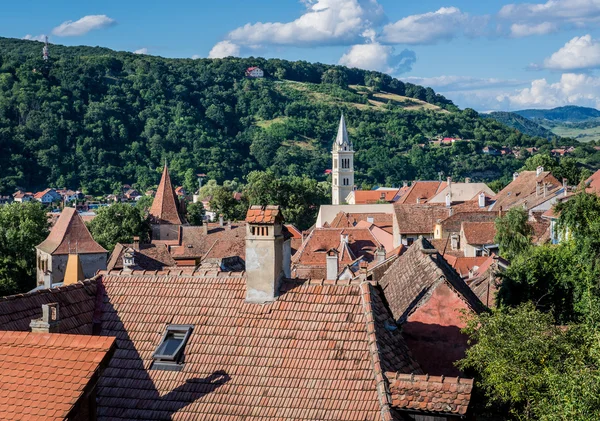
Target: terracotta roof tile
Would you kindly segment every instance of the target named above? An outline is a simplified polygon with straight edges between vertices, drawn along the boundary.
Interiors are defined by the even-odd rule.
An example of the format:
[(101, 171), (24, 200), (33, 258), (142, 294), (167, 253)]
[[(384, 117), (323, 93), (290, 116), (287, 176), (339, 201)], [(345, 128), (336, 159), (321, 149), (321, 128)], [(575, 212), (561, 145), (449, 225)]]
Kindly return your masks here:
[(79, 254), (106, 253), (108, 252), (94, 240), (81, 217), (74, 208), (65, 207), (58, 218), (49, 235), (37, 248), (49, 254), (56, 255), (68, 254), (75, 251)]
[(172, 185), (167, 165), (165, 164), (160, 182), (149, 213), (153, 216), (158, 223), (181, 225), (183, 220), (179, 212), (178, 199)]
[(439, 181), (414, 181), (406, 193), (404, 193), (396, 203), (405, 204), (416, 204), (419, 198), (420, 203), (425, 203), (429, 199), (436, 195), (440, 191), (447, 187), (447, 183)]
[[(522, 171), (515, 180), (499, 192), (494, 196), (495, 202), (492, 209), (497, 210), (508, 210), (513, 207), (525, 205), (528, 210), (550, 199), (559, 194), (562, 188), (562, 184), (549, 171), (542, 171), (538, 176), (536, 171)], [(547, 191), (546, 195), (543, 194), (543, 183), (547, 184)], [(542, 183), (538, 195), (538, 183)]]
[(453, 377), (440, 377), (436, 376), (386, 373), (390, 383), (390, 392), (392, 396), (392, 407), (398, 409), (417, 410), (425, 412), (442, 414), (465, 415), (467, 411), (473, 389), (473, 380)]
[(66, 419), (76, 402), (83, 396), (85, 387), (101, 365), (105, 365), (114, 346), (115, 338), (108, 337), (5, 331), (0, 331), (0, 406), (1, 419), (24, 419), (22, 414), (26, 414), (32, 419), (52, 419), (61, 420)]
[(383, 201), (388, 202), (392, 202), (399, 192), (399, 189), (395, 190), (354, 190), (354, 204), (374, 204)]
[(438, 220), (443, 220), (450, 216), (451, 209), (442, 205), (432, 204), (434, 205), (422, 204), (400, 204), (397, 202), (394, 206), (395, 214), (400, 234), (428, 234), (434, 232), (434, 227)]
[(28, 331), (31, 320), (42, 316), (42, 304), (57, 302), (60, 307), (61, 333), (86, 334), (91, 334), (96, 307), (96, 298), (97, 284), (95, 280), (87, 280), (73, 285), (40, 290), (22, 294), (4, 297), (0, 297), (0, 330)]
[(263, 206), (258, 205), (254, 205), (247, 211), (246, 220), (247, 223), (260, 224), (274, 224), (277, 222), (282, 222), (283, 219), (280, 211), (279, 206), (275, 205)]
[(494, 244), (494, 238), (496, 233), (495, 222), (463, 222), (462, 226), (462, 230), (464, 233), (465, 238), (468, 244), (477, 245), (485, 245)]

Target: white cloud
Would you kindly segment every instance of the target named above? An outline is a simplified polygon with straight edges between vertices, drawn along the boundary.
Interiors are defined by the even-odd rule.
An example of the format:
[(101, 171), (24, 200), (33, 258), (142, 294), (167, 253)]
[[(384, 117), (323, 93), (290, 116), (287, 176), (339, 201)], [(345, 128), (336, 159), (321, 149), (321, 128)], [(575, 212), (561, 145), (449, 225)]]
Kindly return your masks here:
[(534, 35), (544, 35), (558, 31), (558, 26), (556, 23), (548, 22), (543, 22), (539, 24), (534, 24), (518, 23), (512, 24), (510, 31), (512, 36), (517, 38), (529, 36)]
[(141, 48), (134, 51), (132, 52), (135, 54), (140, 54), (144, 55), (148, 54), (148, 48)]
[(231, 56), (240, 56), (240, 46), (231, 42), (231, 41), (226, 40), (217, 43), (211, 50), (208, 57), (211, 58), (221, 58)]
[(39, 36), (34, 36), (30, 34), (26, 34), (22, 39), (27, 40), (38, 41), (45, 42), (45, 38), (46, 36), (45, 34), (37, 35)]
[(200, 55), (195, 54), (190, 58), (195, 59), (199, 59), (203, 57)]
[(487, 23), (487, 17), (471, 17), (466, 13), (455, 7), (443, 7), (436, 11), (418, 15), (411, 15), (389, 24), (385, 25), (381, 34), (380, 41), (392, 44), (431, 44), (443, 40), (448, 40), (462, 33), (471, 34), (476, 34), (481, 32)]
[(432, 87), (445, 92), (480, 90), (488, 89), (512, 87), (525, 85), (528, 83), (512, 79), (480, 78), (465, 76), (442, 75), (434, 77), (410, 77), (402, 78), (403, 81), (428, 87)]
[(567, 73), (561, 75), (560, 81), (554, 83), (550, 83), (545, 79), (534, 80), (529, 87), (511, 94), (498, 95), (497, 101), (509, 103), (512, 109), (525, 108), (531, 107), (538, 108), (550, 108), (567, 105), (573, 105), (588, 106), (600, 108), (600, 78), (583, 74)]
[(395, 54), (395, 49), (391, 46), (385, 46), (375, 42), (352, 46), (339, 60), (340, 65), (384, 72), (391, 74), (400, 74), (411, 70), (413, 65), (416, 61), (416, 55), (414, 51), (404, 50), (398, 54)]
[(346, 45), (359, 41), (363, 32), (375, 25), (380, 24), (384, 17), (382, 7), (374, 0), (303, 0), (307, 10), (297, 19), (290, 22), (274, 22), (247, 24), (231, 31), (226, 38), (237, 45), (254, 46), (266, 44), (271, 45), (286, 45), (303, 46), (326, 45)]
[(83, 35), (93, 30), (100, 29), (112, 26), (116, 24), (115, 20), (105, 15), (89, 15), (83, 17), (76, 21), (66, 21), (53, 29), (52, 34), (59, 36), (78, 36)]
[(533, 3), (509, 4), (502, 7), (498, 14), (498, 17), (512, 22), (511, 33), (512, 37), (520, 37), (532, 35), (541, 35), (556, 31), (560, 29), (577, 28), (585, 27), (600, 22), (600, 0), (549, 0), (544, 3)]
[(550, 57), (545, 59), (543, 67), (555, 70), (572, 70), (587, 69), (596, 67), (600, 67), (600, 41), (593, 39), (590, 34), (583, 36), (574, 38), (569, 41), (561, 48), (557, 52), (553, 53)]

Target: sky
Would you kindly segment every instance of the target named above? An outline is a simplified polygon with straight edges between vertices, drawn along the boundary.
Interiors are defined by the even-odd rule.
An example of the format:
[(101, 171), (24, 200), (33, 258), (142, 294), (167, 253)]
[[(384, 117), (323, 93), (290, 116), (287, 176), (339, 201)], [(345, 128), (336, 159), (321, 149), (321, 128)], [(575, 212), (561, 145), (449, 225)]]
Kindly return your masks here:
[(470, 107), (480, 111), (502, 110), (510, 111), (528, 108), (550, 108), (566, 105), (578, 105), (600, 108), (600, 0), (550, 0), (542, 2), (495, 0), (276, 0), (162, 1), (114, 0), (92, 1), (66, 0), (46, 1), (31, 0), (4, 4), (0, 16), (0, 36), (38, 40), (45, 34), (54, 44), (99, 46), (145, 54), (182, 58), (216, 58), (228, 56), (259, 56), (343, 65), (381, 71), (405, 81), (432, 87), (463, 108)]

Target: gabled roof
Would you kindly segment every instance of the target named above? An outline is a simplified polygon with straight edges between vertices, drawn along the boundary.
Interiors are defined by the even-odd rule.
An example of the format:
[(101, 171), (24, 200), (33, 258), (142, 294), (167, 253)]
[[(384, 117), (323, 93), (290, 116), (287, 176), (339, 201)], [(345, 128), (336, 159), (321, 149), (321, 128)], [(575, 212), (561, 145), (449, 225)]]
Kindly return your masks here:
[(65, 207), (61, 213), (58, 219), (47, 238), (40, 244), (36, 247), (42, 251), (52, 255), (62, 255), (71, 253), (84, 254), (107, 253), (107, 251), (95, 241), (86, 226), (82, 218), (74, 208)]
[[(376, 420), (386, 409), (385, 372), (421, 373), (419, 366), (413, 361), (398, 329), (387, 328), (393, 326), (376, 287), (351, 283), (323, 285), (323, 282), (284, 281), (278, 301), (261, 305), (245, 302), (245, 278), (242, 274), (218, 275), (108, 275), (103, 276), (106, 294), (101, 335), (117, 337), (118, 348), (99, 383), (98, 394), (98, 419), (169, 418), (176, 416), (194, 418), (228, 417), (260, 420), (275, 417), (289, 419)], [(148, 369), (167, 322), (193, 325), (194, 329), (185, 350), (185, 368), (177, 373)]]
[(438, 220), (446, 219), (451, 214), (451, 209), (440, 204), (431, 205), (427, 204), (401, 204), (397, 202), (394, 206), (395, 214), (400, 234), (426, 234), (434, 232), (434, 227)]
[(593, 174), (585, 181), (586, 191), (588, 193), (592, 193), (599, 194), (600, 196), (600, 170), (598, 170)]
[(478, 211), (472, 212), (455, 212), (450, 216), (440, 221), (441, 226), (444, 233), (460, 233), (462, 222), (494, 222), (498, 216), (498, 212)]
[[(550, 199), (559, 194), (562, 188), (562, 183), (557, 180), (549, 171), (541, 171), (538, 176), (536, 171), (521, 171), (518, 175), (509, 185), (496, 194), (493, 209), (506, 211), (513, 207), (521, 205), (525, 205), (526, 209), (528, 210)], [(543, 183), (547, 183), (547, 188), (546, 195), (543, 194)], [(540, 193), (537, 192), (537, 184), (541, 182)]]
[(465, 238), (468, 244), (475, 245), (485, 245), (494, 244), (494, 238), (496, 233), (495, 222), (463, 222), (462, 226), (462, 230), (464, 233)]
[(393, 215), (390, 213), (348, 213), (340, 211), (335, 217), (330, 224), (327, 224), (327, 227), (334, 228), (348, 228), (355, 227), (360, 221), (371, 222), (378, 227), (389, 233), (393, 233)]
[(178, 200), (172, 185), (168, 169), (166, 163), (165, 164), (161, 179), (156, 194), (149, 212), (149, 214), (155, 218), (158, 223), (179, 225), (183, 224), (183, 219), (179, 213)]
[(455, 271), (428, 241), (420, 236), (408, 249), (405, 253), (396, 260), (385, 273), (380, 282), (389, 305), (395, 319), (401, 323), (410, 315), (429, 291), (435, 288), (443, 281), (450, 285), (459, 295), (469, 308), (476, 312), (481, 312), (485, 308), (477, 297)]
[(450, 193), (452, 202), (466, 202), (477, 198), (477, 195), (482, 192), (489, 196), (493, 196), (496, 194), (484, 183), (458, 183), (452, 182), (451, 185), (439, 190), (436, 195), (428, 200), (428, 203), (445, 203), (447, 194)]
[(50, 334), (26, 332), (0, 331), (0, 406), (1, 419), (15, 419), (60, 420), (71, 419), (69, 416), (75, 405), (89, 390), (87, 386), (100, 367), (107, 364), (115, 345), (115, 338), (111, 337), (74, 335), (70, 334)]
[[(44, 196), (49, 193), (56, 190), (50, 188), (48, 188), (40, 192), (35, 193), (33, 196), (35, 199), (40, 200)], [(58, 196), (58, 193), (57, 194)]]
[(406, 193), (403, 194), (396, 203), (405, 204), (416, 204), (418, 198), (420, 203), (424, 203), (437, 194), (441, 190), (447, 186), (447, 182), (435, 181), (414, 181)]

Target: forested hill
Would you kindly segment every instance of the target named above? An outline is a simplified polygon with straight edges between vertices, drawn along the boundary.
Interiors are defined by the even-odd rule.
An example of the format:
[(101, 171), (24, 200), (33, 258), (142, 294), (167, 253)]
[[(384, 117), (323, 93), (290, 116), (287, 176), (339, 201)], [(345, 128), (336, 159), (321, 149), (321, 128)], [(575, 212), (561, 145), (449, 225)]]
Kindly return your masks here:
[[(253, 170), (271, 168), (278, 175), (305, 175), (324, 180), (324, 170), (330, 167), (330, 149), (341, 111), (345, 113), (356, 151), (357, 181), (370, 184), (381, 183), (399, 185), (403, 180), (437, 178), (440, 170), (447, 175), (492, 178), (508, 174), (521, 165), (513, 160), (479, 155), (483, 145), (531, 145), (544, 140), (531, 138), (489, 119), (482, 119), (472, 110), (460, 111), (447, 99), (430, 89), (402, 82), (380, 73), (342, 67), (262, 58), (193, 59), (171, 59), (113, 51), (103, 48), (50, 46), (50, 61), (42, 61), (40, 42), (0, 38), (0, 193), (11, 193), (17, 186), (34, 190), (48, 186), (82, 188), (89, 193), (106, 193), (127, 182), (143, 189), (157, 184), (162, 163), (167, 158), (175, 181), (191, 188), (195, 187), (195, 173), (202, 172), (219, 181), (243, 177)], [(425, 146), (427, 138), (457, 136), (474, 140), (443, 149)], [(252, 80), (244, 77), (245, 68), (258, 65), (266, 71), (266, 79)]]
[(548, 138), (555, 136), (551, 131), (533, 121), (518, 114), (510, 112), (502, 112), (498, 111), (496, 112), (492, 112), (488, 114), (484, 114), (481, 116), (492, 118), (501, 123), (518, 130), (521, 132), (530, 136), (534, 136)]
[(565, 106), (547, 110), (534, 109), (515, 111), (515, 113), (529, 119), (538, 120), (546, 120), (564, 122), (575, 122), (584, 121), (590, 119), (596, 119), (600, 118), (600, 111), (594, 108), (575, 106)]

